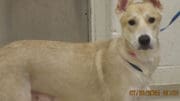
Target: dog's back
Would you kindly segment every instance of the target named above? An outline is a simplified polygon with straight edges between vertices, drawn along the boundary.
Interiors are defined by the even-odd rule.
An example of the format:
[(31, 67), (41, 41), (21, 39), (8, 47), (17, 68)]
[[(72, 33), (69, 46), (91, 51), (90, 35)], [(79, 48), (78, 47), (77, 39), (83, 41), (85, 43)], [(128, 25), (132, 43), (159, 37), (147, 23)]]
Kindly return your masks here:
[[(9, 93), (17, 93), (22, 98), (13, 101), (26, 101), (30, 95), (30, 90), (33, 90), (37, 92), (43, 92), (49, 95), (52, 95), (68, 101), (73, 101), (71, 100), (78, 101), (83, 99), (87, 101), (87, 98), (91, 100), (88, 101), (99, 101), (103, 99), (96, 99), (98, 98), (102, 98), (101, 95), (102, 90), (97, 71), (96, 64), (96, 59), (97, 51), (107, 46), (108, 42), (103, 42), (92, 44), (91, 43), (77, 44), (68, 43), (53, 41), (37, 41), (20, 41), (14, 42), (0, 49), (0, 69), (1, 79), (0, 81), (5, 83), (1, 84), (0, 82), (0, 86), (7, 89), (10, 89), (6, 92), (2, 89), (0, 93), (4, 93), (5, 95), (9, 95)], [(3, 99), (2, 101), (9, 101), (17, 95), (11, 95), (12, 97), (5, 96), (4, 98), (2, 96), (0, 99)], [(13, 86), (9, 87), (9, 83), (15, 85), (17, 90), (13, 91)], [(26, 94), (21, 93), (22, 90), (26, 91)], [(4, 71), (7, 75), (1, 75)], [(12, 82), (8, 75), (12, 76)], [(20, 84), (21, 88), (16, 87), (16, 86)], [(70, 96), (73, 98), (66, 97), (64, 96)], [(4, 82), (6, 78), (8, 81)], [(92, 89), (86, 89), (90, 87)], [(9, 100), (4, 100), (5, 98)]]

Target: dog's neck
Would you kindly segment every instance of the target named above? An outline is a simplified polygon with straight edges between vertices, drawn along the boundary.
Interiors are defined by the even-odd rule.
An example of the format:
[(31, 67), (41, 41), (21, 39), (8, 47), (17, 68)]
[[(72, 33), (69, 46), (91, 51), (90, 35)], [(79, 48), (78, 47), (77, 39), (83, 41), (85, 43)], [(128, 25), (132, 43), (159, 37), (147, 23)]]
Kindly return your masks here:
[(122, 41), (117, 43), (122, 44), (120, 45), (125, 47), (118, 49), (120, 50), (120, 54), (122, 55), (124, 59), (132, 63), (133, 64), (137, 65), (141, 70), (142, 68), (143, 73), (147, 76), (151, 76), (152, 74), (155, 70), (156, 69), (159, 62), (159, 49), (147, 50), (146, 51), (138, 50), (134, 49), (128, 45), (127, 41), (123, 38), (120, 38), (119, 41)]

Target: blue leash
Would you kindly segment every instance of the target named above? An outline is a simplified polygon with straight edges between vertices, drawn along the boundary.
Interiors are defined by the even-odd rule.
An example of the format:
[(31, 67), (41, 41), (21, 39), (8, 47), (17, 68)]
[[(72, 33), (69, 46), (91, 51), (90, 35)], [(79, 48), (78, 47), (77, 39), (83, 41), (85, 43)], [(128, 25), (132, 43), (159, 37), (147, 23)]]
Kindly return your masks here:
[(159, 30), (162, 32), (165, 30), (177, 20), (180, 15), (180, 11), (178, 11), (175, 15), (167, 26)]

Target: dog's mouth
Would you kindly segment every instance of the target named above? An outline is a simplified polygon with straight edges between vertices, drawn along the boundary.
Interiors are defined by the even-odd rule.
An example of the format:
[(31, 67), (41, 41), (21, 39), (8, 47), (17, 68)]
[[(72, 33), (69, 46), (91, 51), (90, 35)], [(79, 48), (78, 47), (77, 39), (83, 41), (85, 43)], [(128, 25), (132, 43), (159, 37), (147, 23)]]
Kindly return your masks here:
[(153, 50), (154, 48), (154, 46), (152, 44), (142, 45), (136, 43), (132, 43), (128, 41), (126, 42), (129, 44), (127, 44), (129, 48), (132, 48), (136, 50), (144, 50), (142, 51)]
[(143, 45), (139, 46), (138, 50), (152, 50), (154, 48), (150, 45), (146, 46), (141, 46)]

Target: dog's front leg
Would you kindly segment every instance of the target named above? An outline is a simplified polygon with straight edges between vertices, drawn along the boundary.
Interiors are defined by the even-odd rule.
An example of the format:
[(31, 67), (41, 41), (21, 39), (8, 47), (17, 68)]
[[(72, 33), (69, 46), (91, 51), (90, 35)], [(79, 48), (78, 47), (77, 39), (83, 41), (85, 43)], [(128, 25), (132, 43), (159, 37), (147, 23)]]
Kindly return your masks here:
[(1, 70), (0, 72), (0, 101), (31, 101), (30, 86), (29, 82), (23, 77), (15, 73), (5, 73), (3, 74)]

